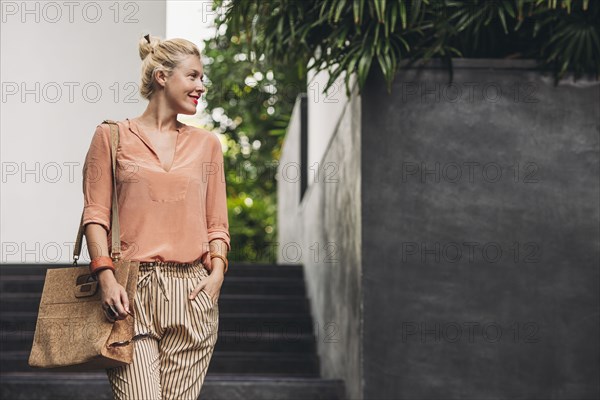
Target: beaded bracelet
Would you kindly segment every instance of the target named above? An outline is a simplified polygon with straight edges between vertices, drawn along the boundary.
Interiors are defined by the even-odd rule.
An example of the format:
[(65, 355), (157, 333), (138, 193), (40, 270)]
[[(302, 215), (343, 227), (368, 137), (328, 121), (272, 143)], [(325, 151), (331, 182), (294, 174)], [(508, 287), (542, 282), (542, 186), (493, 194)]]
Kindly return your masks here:
[(214, 258), (218, 258), (222, 259), (225, 265), (224, 272), (224, 274), (226, 274), (228, 269), (228, 260), (223, 256), (219, 254), (215, 253), (210, 253), (211, 261), (213, 257)]

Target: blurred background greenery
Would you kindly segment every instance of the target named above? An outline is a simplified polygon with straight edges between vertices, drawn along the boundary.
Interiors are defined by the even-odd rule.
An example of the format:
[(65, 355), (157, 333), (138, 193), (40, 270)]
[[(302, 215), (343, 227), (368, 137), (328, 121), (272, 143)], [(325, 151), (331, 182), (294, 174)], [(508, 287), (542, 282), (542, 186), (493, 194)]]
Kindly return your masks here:
[(228, 208), (232, 251), (228, 255), (231, 260), (250, 262), (275, 262), (277, 247), (276, 217), (277, 213), (276, 181), (275, 176), (283, 140), (297, 93), (304, 90), (305, 85), (296, 72), (280, 68), (263, 60), (250, 61), (245, 53), (245, 45), (239, 38), (222, 35), (207, 41), (203, 56), (206, 60), (204, 66), (207, 90), (205, 97), (208, 104), (207, 111), (211, 121), (209, 128), (223, 136), (227, 149), (224, 153), (227, 187)]

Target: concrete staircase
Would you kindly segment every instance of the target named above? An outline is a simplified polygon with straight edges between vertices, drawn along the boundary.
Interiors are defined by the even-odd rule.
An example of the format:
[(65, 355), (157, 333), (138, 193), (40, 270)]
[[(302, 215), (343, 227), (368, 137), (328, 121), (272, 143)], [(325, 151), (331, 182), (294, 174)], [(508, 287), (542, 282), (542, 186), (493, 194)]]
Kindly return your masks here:
[[(343, 381), (322, 379), (319, 375), (319, 362), (316, 352), (316, 343), (301, 265), (270, 265), (231, 263), (219, 299), (220, 318), (218, 339), (201, 394), (202, 400), (298, 399), (307, 400), (317, 399), (340, 400), (345, 398)], [(110, 388), (104, 371), (88, 373), (60, 373), (30, 368), (27, 364), (45, 275), (45, 266), (24, 264), (18, 265), (2, 264), (0, 268), (0, 398), (9, 400), (26, 399), (112, 399)]]

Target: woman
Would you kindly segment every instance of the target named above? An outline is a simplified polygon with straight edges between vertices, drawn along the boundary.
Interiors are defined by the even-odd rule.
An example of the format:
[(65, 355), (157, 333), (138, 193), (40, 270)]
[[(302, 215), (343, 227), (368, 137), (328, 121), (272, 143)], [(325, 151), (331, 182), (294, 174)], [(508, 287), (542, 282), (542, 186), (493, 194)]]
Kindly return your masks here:
[(230, 248), (223, 155), (219, 139), (213, 133), (177, 122), (177, 114), (195, 115), (199, 97), (205, 91), (200, 53), (195, 44), (183, 39), (160, 40), (147, 35), (140, 40), (139, 51), (142, 63), (141, 95), (150, 102), (141, 116), (119, 122), (120, 139), (117, 151), (117, 188), (122, 251), (121, 258), (141, 261), (135, 301), (132, 306), (125, 289), (115, 279), (110, 250), (111, 237), (110, 216), (113, 185), (110, 149), (110, 126), (106, 124), (97, 125), (84, 165), (84, 217), (85, 233), (91, 260), (90, 268), (98, 277), (104, 310), (109, 320), (125, 319), (129, 313), (135, 316), (134, 360), (132, 364), (106, 370), (115, 399), (198, 399), (217, 338), (218, 322), (218, 298), (227, 268), (227, 253)]

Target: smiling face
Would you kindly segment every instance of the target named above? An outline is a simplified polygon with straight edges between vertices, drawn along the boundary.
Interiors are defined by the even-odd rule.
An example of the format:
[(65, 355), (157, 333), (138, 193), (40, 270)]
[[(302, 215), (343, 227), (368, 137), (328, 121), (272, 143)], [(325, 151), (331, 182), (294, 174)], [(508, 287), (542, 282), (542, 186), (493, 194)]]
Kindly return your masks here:
[(171, 75), (167, 79), (167, 84), (164, 86), (165, 90), (165, 96), (169, 105), (176, 113), (192, 115), (196, 113), (197, 104), (200, 97), (206, 90), (202, 81), (203, 77), (203, 67), (201, 61), (198, 57), (192, 55), (188, 55), (173, 70)]

